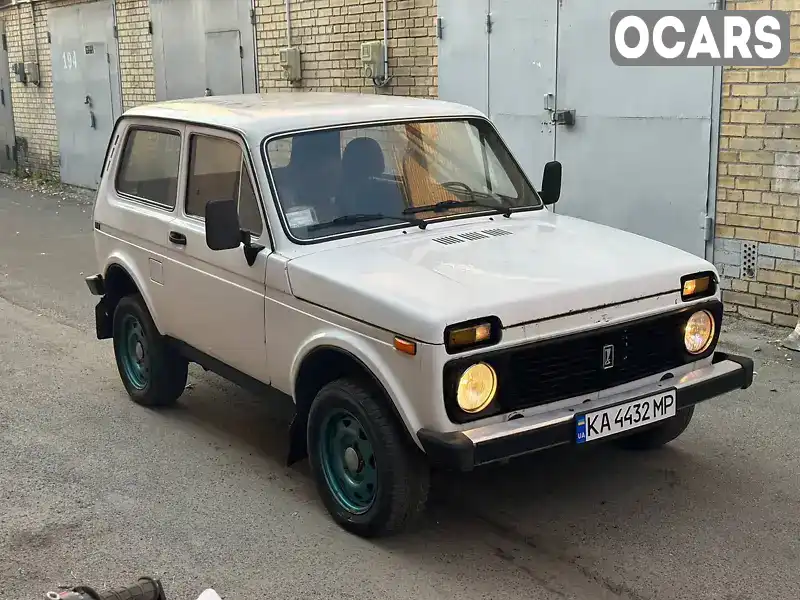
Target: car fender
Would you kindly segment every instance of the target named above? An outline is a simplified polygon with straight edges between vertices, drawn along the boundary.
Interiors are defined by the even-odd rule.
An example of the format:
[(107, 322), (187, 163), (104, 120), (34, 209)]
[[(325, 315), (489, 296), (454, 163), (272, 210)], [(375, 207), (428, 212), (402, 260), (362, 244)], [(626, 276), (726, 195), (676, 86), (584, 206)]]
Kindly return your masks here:
[(392, 408), (404, 425), (413, 442), (421, 447), (415, 433), (421, 428), (418, 416), (405, 388), (396, 375), (397, 370), (390, 365), (386, 356), (382, 356), (382, 346), (386, 346), (388, 356), (397, 356), (396, 351), (388, 344), (351, 331), (331, 327), (315, 333), (300, 344), (293, 358), (291, 368), (291, 395), (294, 400), (299, 370), (303, 362), (314, 350), (325, 347), (337, 350), (348, 354), (365, 368), (383, 388), (392, 404)]
[(106, 280), (108, 271), (113, 265), (124, 269), (133, 281), (140, 293), (153, 320), (159, 333), (163, 334), (164, 332), (160, 324), (160, 319), (157, 311), (150, 291), (145, 283), (147, 279), (136, 264), (135, 260), (123, 249), (116, 249), (111, 253), (106, 262), (103, 272), (103, 276)]

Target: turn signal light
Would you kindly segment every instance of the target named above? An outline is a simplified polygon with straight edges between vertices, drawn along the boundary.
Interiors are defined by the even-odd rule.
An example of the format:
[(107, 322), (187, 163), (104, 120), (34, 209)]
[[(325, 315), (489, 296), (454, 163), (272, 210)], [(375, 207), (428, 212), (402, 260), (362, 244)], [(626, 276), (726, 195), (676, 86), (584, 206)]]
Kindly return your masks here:
[(710, 273), (700, 275), (688, 276), (682, 278), (682, 283), (681, 296), (684, 301), (712, 296), (715, 292), (715, 277)]
[(502, 327), (497, 317), (490, 317), (485, 319), (481, 319), (451, 326), (445, 330), (445, 345), (448, 353), (452, 353), (487, 346), (497, 343), (500, 338)]
[(416, 354), (416, 343), (412, 341), (397, 337), (395, 337), (393, 345), (395, 349), (403, 353), (413, 356)]
[(483, 323), (472, 327), (451, 330), (449, 337), (449, 342), (452, 347), (468, 346), (489, 340), (491, 336), (491, 324), (487, 323)]

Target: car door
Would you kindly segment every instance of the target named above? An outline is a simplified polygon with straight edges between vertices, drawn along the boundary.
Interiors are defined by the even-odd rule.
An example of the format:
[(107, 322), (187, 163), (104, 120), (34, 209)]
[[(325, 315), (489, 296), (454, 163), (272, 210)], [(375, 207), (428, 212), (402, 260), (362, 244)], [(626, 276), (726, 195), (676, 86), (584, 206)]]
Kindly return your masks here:
[(101, 260), (113, 255), (118, 263), (128, 269), (136, 280), (158, 326), (167, 336), (171, 333), (169, 319), (165, 312), (170, 300), (165, 296), (163, 265), (169, 251), (168, 230), (176, 215), (181, 160), (183, 125), (151, 119), (125, 118), (115, 133), (105, 167), (108, 171), (98, 191), (108, 203), (97, 202), (94, 215), (100, 235), (96, 237), (96, 250)]
[[(184, 142), (184, 168), (177, 214), (169, 229), (170, 262), (167, 280), (171, 301), (170, 309), (175, 337), (199, 351), (265, 383), (269, 383), (266, 366), (265, 320), (265, 283), (267, 259), (271, 246), (264, 217), (263, 205), (257, 197), (249, 156), (239, 136), (222, 130), (192, 126), (187, 126)], [(264, 246), (252, 266), (248, 265), (242, 247), (214, 252), (208, 247), (205, 237), (205, 206), (211, 199), (237, 199), (241, 227), (250, 233), (253, 242)]]

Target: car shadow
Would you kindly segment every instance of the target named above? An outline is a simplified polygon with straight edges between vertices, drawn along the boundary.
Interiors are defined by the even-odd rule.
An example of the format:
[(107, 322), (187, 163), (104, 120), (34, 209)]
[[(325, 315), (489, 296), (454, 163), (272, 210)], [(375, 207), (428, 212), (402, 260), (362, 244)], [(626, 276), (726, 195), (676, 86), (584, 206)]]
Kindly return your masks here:
[[(732, 521), (753, 495), (738, 466), (726, 458), (724, 446), (708, 448), (709, 441), (691, 428), (684, 437), (659, 451), (639, 453), (623, 451), (612, 444), (558, 448), (466, 473), (434, 472), (428, 508), (420, 524), (404, 535), (369, 542), (420, 565), (433, 560), (439, 569), (463, 577), (464, 560), (477, 560), (473, 551), (465, 558), (465, 548), (485, 550), (495, 568), (525, 574), (556, 594), (567, 594), (576, 580), (593, 587), (586, 594), (640, 597), (647, 586), (685, 573), (687, 578), (707, 567), (700, 563), (687, 563), (674, 549), (694, 543), (696, 552), (714, 553), (713, 544), (735, 535), (735, 528), (727, 524), (722, 532), (709, 534), (718, 524)], [(192, 369), (191, 384), (177, 408), (165, 412), (163, 416), (215, 434), (216, 442), (245, 450), (259, 461), (266, 461), (266, 471), (281, 472), (293, 480), (292, 491), (303, 504), (311, 503), (323, 514), (306, 461), (287, 468), (288, 427), (294, 410), (290, 400), (284, 397), (259, 398), (214, 375)], [(666, 574), (645, 571), (632, 575), (644, 560), (657, 555)], [(715, 576), (718, 580), (727, 571), (735, 577), (737, 565), (732, 563)], [(741, 504), (720, 501), (720, 489), (726, 498), (742, 498)], [(476, 574), (487, 568), (475, 563)], [(634, 587), (627, 588), (630, 579), (638, 580)], [(715, 564), (713, 556), (702, 559)]]

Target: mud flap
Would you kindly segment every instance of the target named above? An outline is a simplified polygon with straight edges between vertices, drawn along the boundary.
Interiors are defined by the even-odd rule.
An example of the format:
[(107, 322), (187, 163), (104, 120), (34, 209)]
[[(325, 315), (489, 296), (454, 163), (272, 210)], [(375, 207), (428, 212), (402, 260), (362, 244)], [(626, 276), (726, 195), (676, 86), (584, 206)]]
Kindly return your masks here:
[(113, 334), (113, 316), (109, 309), (106, 297), (103, 297), (97, 304), (95, 308), (96, 335), (99, 340), (112, 338)]
[(307, 457), (307, 444), (306, 433), (307, 411), (303, 410), (298, 407), (290, 425), (289, 432), (289, 449), (287, 459), (287, 466), (291, 466)]

